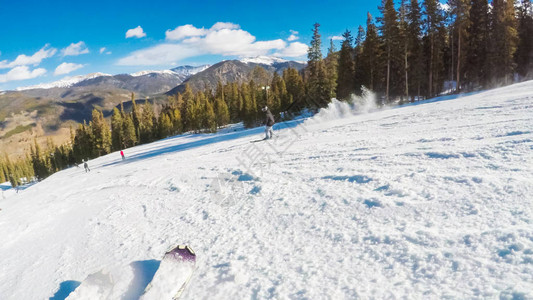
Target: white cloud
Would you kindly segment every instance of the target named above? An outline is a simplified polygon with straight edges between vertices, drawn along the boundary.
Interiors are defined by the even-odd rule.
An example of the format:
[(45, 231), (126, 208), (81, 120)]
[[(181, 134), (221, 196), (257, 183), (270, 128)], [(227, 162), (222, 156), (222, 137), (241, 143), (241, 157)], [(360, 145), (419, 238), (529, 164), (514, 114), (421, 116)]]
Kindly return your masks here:
[(190, 57), (191, 57), (197, 54), (197, 50), (178, 44), (162, 44), (146, 49), (136, 51), (121, 59), (116, 63), (119, 65), (133, 66), (148, 65), (164, 65)]
[(106, 54), (108, 55), (112, 53), (111, 51), (107, 51), (107, 48), (106, 47), (102, 47), (101, 49), (100, 47), (99, 53), (102, 54)]
[(225, 29), (240, 29), (240, 25), (228, 22), (216, 22), (210, 29), (210, 30), (215, 31)]
[(50, 46), (47, 44), (42, 48), (34, 54), (32, 56), (28, 56), (23, 54), (17, 56), (17, 57), (14, 61), (10, 62), (6, 60), (0, 61), (0, 69), (11, 68), (18, 66), (31, 65), (38, 66), (42, 60), (54, 56), (58, 49), (52, 48), (47, 48)]
[(58, 66), (55, 70), (54, 75), (61, 75), (70, 73), (74, 71), (83, 67), (85, 66), (81, 64), (69, 63), (64, 62)]
[(75, 56), (83, 54), (89, 53), (89, 49), (88, 49), (83, 41), (81, 41), (77, 43), (72, 43), (67, 47), (61, 50), (63, 56)]
[(289, 44), (289, 46), (274, 54), (274, 56), (283, 57), (300, 57), (306, 55), (308, 51), (309, 46), (305, 44), (300, 42), (294, 42)]
[(138, 27), (131, 29), (127, 30), (126, 34), (126, 38), (136, 37), (137, 38), (141, 38), (146, 36), (146, 32), (145, 34), (141, 26), (138, 26)]
[(202, 36), (204, 36), (207, 32), (207, 30), (203, 28), (197, 28), (192, 25), (188, 24), (186, 25), (176, 27), (174, 30), (166, 30), (165, 35), (167, 40), (180, 40), (187, 37)]
[(333, 41), (339, 40), (343, 40), (345, 39), (341, 36), (334, 36), (330, 38), (332, 39), (330, 40), (335, 40)]
[[(228, 56), (241, 56), (239, 57), (266, 55), (275, 51), (280, 52), (287, 47), (287, 43), (281, 39), (262, 41), (256, 41), (256, 37), (244, 30), (240, 29), (239, 25), (231, 23), (218, 22), (208, 29), (202, 28), (197, 28), (190, 24), (176, 27), (174, 30), (166, 30), (166, 36), (167, 42), (149, 48), (136, 51), (118, 61), (117, 65), (168, 65), (183, 59), (195, 56), (210, 54)], [(299, 48), (295, 45), (285, 52), (290, 54)]]
[(291, 34), (288, 38), (287, 40), (290, 41), (294, 41), (299, 39), (298, 35), (299, 33), (299, 32), (294, 30), (290, 30)]
[(17, 66), (8, 72), (4, 74), (0, 74), (0, 83), (11, 81), (22, 80), (29, 79), (44, 75), (46, 72), (46, 70), (42, 68), (38, 68), (31, 71), (29, 69), (27, 66)]

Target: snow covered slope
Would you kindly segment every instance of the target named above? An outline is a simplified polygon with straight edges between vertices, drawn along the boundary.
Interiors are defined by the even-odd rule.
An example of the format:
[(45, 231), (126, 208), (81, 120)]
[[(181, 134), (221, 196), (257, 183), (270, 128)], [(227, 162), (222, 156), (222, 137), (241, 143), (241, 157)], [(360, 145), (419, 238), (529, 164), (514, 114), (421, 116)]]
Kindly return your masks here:
[(411, 299), (474, 298), (533, 299), (533, 81), (520, 84), (454, 99), (444, 99), (378, 111), (358, 114), (345, 104), (337, 103), (313, 118), (276, 125), (277, 138), (270, 142), (249, 143), (262, 137), (262, 128), (211, 135), (185, 135), (125, 150), (127, 160), (121, 162), (119, 153), (115, 153), (90, 161), (91, 173), (75, 167), (55, 174), (42, 182), (16, 193), (7, 189), (0, 200), (0, 260), (0, 299), (46, 299), (55, 295), (64, 297), (81, 284), (86, 287), (97, 282), (93, 297), (107, 288), (115, 300), (122, 295), (134, 298), (142, 292), (166, 250), (177, 244), (188, 244), (196, 251), (198, 267), (183, 297), (187, 299), (280, 299), (407, 298)]

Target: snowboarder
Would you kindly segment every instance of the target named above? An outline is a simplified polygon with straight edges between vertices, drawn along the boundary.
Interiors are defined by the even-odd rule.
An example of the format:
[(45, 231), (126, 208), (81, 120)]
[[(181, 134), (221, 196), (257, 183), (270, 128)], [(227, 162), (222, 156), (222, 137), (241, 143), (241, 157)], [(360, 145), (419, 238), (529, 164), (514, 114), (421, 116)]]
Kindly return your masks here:
[(125, 156), (122, 150), (120, 152), (122, 159), (123, 160), (125, 160)]
[(266, 105), (262, 110), (266, 114), (266, 118), (264, 122), (265, 126), (265, 140), (267, 139), (271, 139), (273, 136), (273, 132), (272, 127), (275, 123), (274, 117)]
[(88, 173), (86, 172), (90, 172), (90, 170), (87, 163), (87, 160), (85, 160), (84, 163), (85, 172)]

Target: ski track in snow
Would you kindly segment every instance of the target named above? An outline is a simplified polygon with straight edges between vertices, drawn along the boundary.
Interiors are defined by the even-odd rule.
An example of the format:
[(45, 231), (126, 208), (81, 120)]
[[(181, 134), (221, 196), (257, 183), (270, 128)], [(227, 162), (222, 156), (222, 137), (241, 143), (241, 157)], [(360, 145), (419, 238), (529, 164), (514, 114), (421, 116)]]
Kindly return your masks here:
[[(310, 120), (288, 123), (297, 128), (276, 130), (279, 141), (293, 141), (284, 152), (276, 142), (249, 143), (263, 135), (261, 128), (225, 134), (180, 136), (125, 150), (128, 159), (122, 163), (117, 152), (89, 161), (91, 172), (86, 174), (82, 168), (71, 168), (55, 174), (43, 181), (17, 193), (6, 189), (0, 198), (0, 261), (0, 299), (45, 299), (72, 290), (86, 279), (110, 274), (123, 292), (132, 276), (131, 267), (161, 259), (166, 250), (178, 244), (189, 244), (197, 254), (197, 269), (183, 295), (184, 299), (281, 299), (404, 298), (480, 298), (533, 299), (533, 85), (531, 81), (455, 99), (409, 105), (334, 119), (326, 112)], [(264, 152), (252, 172), (236, 159), (245, 159), (251, 149)], [(221, 192), (214, 189), (215, 183), (220, 184)]]

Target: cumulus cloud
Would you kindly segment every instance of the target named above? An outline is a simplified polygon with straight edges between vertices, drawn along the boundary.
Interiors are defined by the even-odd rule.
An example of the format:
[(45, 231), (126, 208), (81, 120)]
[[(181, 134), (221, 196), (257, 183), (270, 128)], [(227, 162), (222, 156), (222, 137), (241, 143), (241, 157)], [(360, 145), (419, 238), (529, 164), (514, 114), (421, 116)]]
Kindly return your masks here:
[(107, 49), (106, 47), (102, 47), (101, 49), (100, 47), (99, 53), (102, 54), (111, 54), (111, 51), (106, 51)]
[(70, 73), (74, 71), (83, 67), (85, 66), (81, 64), (69, 63), (63, 62), (65, 63), (60, 64), (55, 70), (54, 75), (61, 75)]
[(287, 47), (287, 43), (281, 39), (261, 41), (257, 41), (255, 36), (244, 30), (242, 30), (238, 24), (223, 22), (218, 22), (208, 29), (195, 27), (189, 24), (177, 27), (173, 30), (166, 30), (166, 38), (167, 42), (149, 48), (136, 51), (118, 61), (117, 65), (168, 65), (180, 60), (195, 56), (211, 54), (215, 55), (247, 57), (252, 56), (266, 55), (276, 51), (280, 53), (285, 53), (292, 54), (296, 52), (300, 53), (301, 47), (298, 45), (293, 45), (286, 51), (281, 51)]
[(146, 33), (144, 33), (143, 28), (140, 26), (138, 26), (135, 28), (127, 30), (126, 34), (126, 38), (133, 38), (131, 37), (141, 38), (146, 36)]
[(290, 41), (294, 41), (299, 39), (298, 35), (299, 33), (299, 32), (294, 30), (290, 30), (291, 34), (288, 38), (287, 40)]
[(49, 45), (47, 44), (37, 52), (30, 56), (24, 55), (25, 54), (18, 55), (16, 59), (10, 62), (6, 60), (0, 61), (0, 69), (11, 68), (18, 66), (31, 65), (38, 66), (42, 60), (54, 56), (58, 49), (53, 48), (49, 48)]
[(225, 29), (240, 29), (240, 25), (229, 22), (216, 22), (210, 29), (210, 30), (215, 31)]
[(2, 83), (10, 81), (22, 80), (29, 79), (44, 75), (46, 72), (46, 70), (42, 68), (38, 68), (30, 71), (29, 67), (27, 66), (17, 66), (8, 72), (4, 74), (0, 74), (0, 83)]
[(289, 46), (274, 54), (274, 56), (283, 57), (300, 57), (306, 55), (309, 47), (305, 44), (300, 42), (294, 42), (289, 44)]
[(65, 56), (75, 56), (89, 53), (89, 49), (88, 49), (83, 41), (81, 41), (77, 43), (72, 43), (67, 47), (61, 50), (62, 55)]
[(163, 65), (178, 61), (188, 57), (191, 57), (197, 54), (196, 50), (179, 44), (161, 44), (150, 48), (139, 50), (132, 53), (126, 57), (120, 59), (117, 63), (119, 65), (131, 66), (150, 65)]
[(331, 39), (332, 40), (336, 41), (337, 40), (341, 40), (345, 39), (341, 36), (332, 36)]
[(203, 28), (197, 28), (192, 25), (188, 24), (186, 25), (176, 27), (174, 30), (166, 30), (165, 35), (167, 40), (180, 40), (187, 37), (202, 36), (204, 36), (207, 32), (207, 30)]

